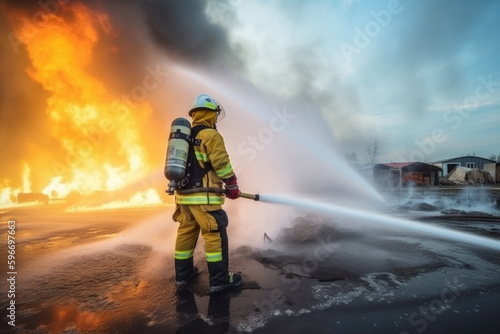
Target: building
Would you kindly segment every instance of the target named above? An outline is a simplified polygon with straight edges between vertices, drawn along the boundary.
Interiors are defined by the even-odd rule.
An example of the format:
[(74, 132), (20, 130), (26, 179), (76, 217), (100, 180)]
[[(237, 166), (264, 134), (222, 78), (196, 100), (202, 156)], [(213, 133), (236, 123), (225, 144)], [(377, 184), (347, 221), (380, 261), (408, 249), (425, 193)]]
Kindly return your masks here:
[(389, 186), (403, 186), (411, 184), (420, 185), (439, 185), (439, 175), (441, 168), (436, 166), (420, 162), (405, 162), (403, 163), (386, 163), (376, 164), (373, 169), (374, 180), (380, 185)]
[(496, 183), (500, 183), (500, 163), (498, 162), (494, 163), (486, 163), (484, 166), (484, 170), (490, 173), (492, 177), (495, 181)]
[(20, 203), (39, 202), (44, 204), (48, 204), (49, 202), (49, 196), (45, 194), (41, 193), (19, 193), (17, 197), (17, 202)]
[(485, 170), (485, 164), (497, 163), (496, 161), (489, 159), (484, 158), (473, 155), (467, 155), (469, 156), (464, 156), (448, 159), (433, 162), (433, 166), (434, 165), (442, 169), (442, 175), (439, 176), (444, 176), (450, 173), (456, 166), (463, 167), (474, 169), (480, 169)]

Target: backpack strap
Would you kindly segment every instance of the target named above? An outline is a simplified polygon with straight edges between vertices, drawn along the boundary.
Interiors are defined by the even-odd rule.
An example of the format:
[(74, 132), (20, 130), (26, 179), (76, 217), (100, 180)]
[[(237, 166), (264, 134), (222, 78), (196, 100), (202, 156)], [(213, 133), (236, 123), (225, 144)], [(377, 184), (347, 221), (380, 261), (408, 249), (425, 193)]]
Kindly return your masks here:
[(195, 139), (199, 132), (210, 127), (205, 125), (197, 125), (191, 129), (191, 140), (189, 149), (187, 165), (186, 172), (186, 177), (180, 183), (179, 190), (191, 189), (192, 188), (200, 188), (203, 186), (202, 181), (207, 172), (213, 168), (210, 163), (206, 163), (203, 169), (196, 157), (194, 146), (201, 146), (201, 139)]

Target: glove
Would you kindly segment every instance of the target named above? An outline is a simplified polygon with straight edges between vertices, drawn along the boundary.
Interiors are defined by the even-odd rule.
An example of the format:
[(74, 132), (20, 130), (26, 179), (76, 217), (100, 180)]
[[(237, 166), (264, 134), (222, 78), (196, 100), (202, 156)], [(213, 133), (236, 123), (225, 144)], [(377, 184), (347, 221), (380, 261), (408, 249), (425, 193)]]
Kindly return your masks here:
[(236, 199), (240, 197), (241, 193), (238, 185), (236, 176), (234, 176), (223, 180), (225, 184), (226, 192), (226, 197), (230, 199)]

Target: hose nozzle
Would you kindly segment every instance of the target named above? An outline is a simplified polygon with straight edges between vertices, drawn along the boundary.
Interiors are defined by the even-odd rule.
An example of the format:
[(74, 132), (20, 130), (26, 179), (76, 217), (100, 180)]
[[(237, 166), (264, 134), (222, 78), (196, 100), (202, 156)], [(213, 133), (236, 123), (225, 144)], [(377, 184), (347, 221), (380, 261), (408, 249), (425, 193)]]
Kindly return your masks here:
[(259, 194), (253, 194), (245, 193), (241, 192), (240, 197), (248, 199), (253, 199), (255, 201), (259, 201), (260, 197)]

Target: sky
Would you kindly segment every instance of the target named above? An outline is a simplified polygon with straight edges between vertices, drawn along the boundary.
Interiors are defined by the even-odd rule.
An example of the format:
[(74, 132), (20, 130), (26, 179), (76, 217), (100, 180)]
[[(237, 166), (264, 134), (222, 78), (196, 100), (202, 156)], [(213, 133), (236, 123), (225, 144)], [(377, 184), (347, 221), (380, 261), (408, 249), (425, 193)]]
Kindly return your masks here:
[(500, 154), (500, 32), (500, 1), (402, 0), (365, 1), (361, 0), (261, 1), (232, 0), (225, 3), (209, 1), (208, 16), (215, 22), (225, 28), (232, 48), (244, 62), (243, 75), (266, 92), (279, 96), (301, 98), (317, 105), (344, 154), (355, 152), (361, 162), (366, 162), (367, 143), (379, 140), (381, 149), (378, 162), (401, 161), (433, 161), (471, 154), (486, 157)]

